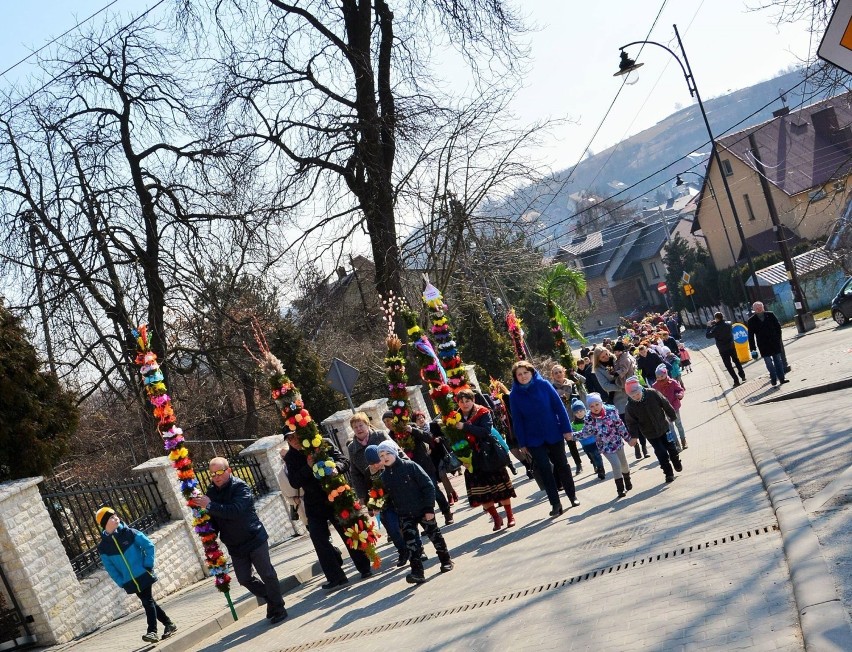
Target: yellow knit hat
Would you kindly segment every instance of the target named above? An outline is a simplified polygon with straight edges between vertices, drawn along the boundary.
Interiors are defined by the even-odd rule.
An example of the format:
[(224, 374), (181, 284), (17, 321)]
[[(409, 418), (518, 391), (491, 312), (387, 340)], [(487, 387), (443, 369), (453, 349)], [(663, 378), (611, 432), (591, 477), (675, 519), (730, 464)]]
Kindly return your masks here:
[(95, 517), (97, 522), (101, 529), (105, 529), (108, 521), (116, 512), (112, 508), (108, 506), (104, 506), (98, 510)]

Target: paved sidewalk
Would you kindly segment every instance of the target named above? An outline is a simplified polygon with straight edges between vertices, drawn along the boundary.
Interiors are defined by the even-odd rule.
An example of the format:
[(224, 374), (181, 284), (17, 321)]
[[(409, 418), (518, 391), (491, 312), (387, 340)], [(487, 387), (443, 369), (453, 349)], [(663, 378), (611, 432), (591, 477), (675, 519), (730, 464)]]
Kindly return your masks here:
[[(784, 334), (788, 362), (792, 367), (789, 384), (771, 388), (762, 361), (755, 361), (745, 369), (750, 381), (726, 393), (726, 398), (743, 432), (778, 517), (806, 644), (810, 650), (852, 650), (852, 512), (852, 402), (848, 398), (848, 387), (852, 386), (852, 329), (842, 329), (826, 319), (813, 331), (800, 335), (793, 329), (785, 329)], [(701, 353), (712, 362), (723, 385), (730, 387), (730, 382), (713, 347), (705, 347)]]
[(220, 650), (338, 650), (394, 648), (412, 650), (713, 650), (722, 649), (803, 650), (803, 640), (782, 541), (771, 504), (711, 366), (699, 363), (686, 378), (687, 391), (683, 413), (690, 447), (683, 455), (684, 472), (668, 486), (654, 458), (631, 462), (634, 491), (619, 501), (611, 477), (599, 482), (588, 466), (577, 482), (582, 505), (553, 520), (547, 517), (549, 505), (533, 483), (517, 475), (516, 528), (493, 533), (483, 512), (464, 507), (457, 510), (456, 524), (443, 529), (457, 566), (450, 574), (439, 574), (433, 555), (426, 567), (428, 583), (413, 589), (403, 581), (404, 571), (386, 567), (377, 577), (326, 596), (314, 581), (288, 599), (289, 620), (270, 630), (257, 610), (193, 649), (209, 652)]
[[(173, 638), (159, 644), (158, 650), (170, 649), (191, 650), (200, 638), (204, 638), (221, 629), (216, 625), (216, 617), (226, 624), (233, 621), (225, 599), (215, 588), (212, 579), (206, 579), (167, 597), (158, 602), (178, 626), (178, 632)], [(51, 652), (70, 650), (82, 652), (113, 652), (119, 650), (147, 650), (155, 647), (142, 641), (141, 637), (146, 631), (145, 616), (141, 608), (135, 612), (74, 641), (48, 648)], [(309, 581), (319, 570), (315, 561), (316, 557), (308, 536), (304, 535), (287, 540), (271, 549), (271, 559), (276, 568), (283, 589), (291, 591), (305, 581)], [(233, 579), (231, 596), (240, 617), (253, 610), (265, 615), (265, 609), (258, 608), (257, 600)], [(110, 583), (105, 589), (111, 591), (118, 590)]]

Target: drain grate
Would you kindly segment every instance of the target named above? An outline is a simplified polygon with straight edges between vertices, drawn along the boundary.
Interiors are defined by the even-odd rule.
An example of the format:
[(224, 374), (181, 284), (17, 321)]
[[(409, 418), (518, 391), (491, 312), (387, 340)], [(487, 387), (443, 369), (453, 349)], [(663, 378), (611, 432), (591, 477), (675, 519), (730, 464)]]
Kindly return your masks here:
[[(709, 549), (723, 544), (735, 542), (778, 531), (778, 525), (774, 524), (734, 534), (708, 540), (704, 542), (637, 559), (603, 569), (597, 569), (580, 575), (490, 598), (416, 616), (378, 626), (363, 629), (315, 640), (310, 642), (282, 649), (280, 652), (301, 652), (369, 636), (446, 616), (470, 611), (520, 598), (531, 596), (593, 579), (599, 577), (700, 551)], [(622, 532), (633, 533), (643, 528), (634, 528)]]

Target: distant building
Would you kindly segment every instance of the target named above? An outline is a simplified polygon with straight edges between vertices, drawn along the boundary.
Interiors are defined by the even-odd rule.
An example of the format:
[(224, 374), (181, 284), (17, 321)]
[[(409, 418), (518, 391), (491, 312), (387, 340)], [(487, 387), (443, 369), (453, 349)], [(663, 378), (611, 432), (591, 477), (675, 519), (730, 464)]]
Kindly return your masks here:
[(664, 249), (668, 239), (678, 233), (690, 240), (695, 239), (691, 234), (691, 219), (696, 197), (692, 195), (684, 195), (647, 210), (639, 221), (621, 223), (587, 235), (577, 236), (569, 243), (561, 247), (556, 260), (584, 273), (587, 283), (586, 297), (580, 301), (580, 306), (592, 311), (581, 327), (586, 332), (617, 326), (620, 316), (625, 316), (637, 310), (666, 309), (665, 297), (656, 289), (665, 279), (667, 271), (663, 261)]
[(753, 256), (777, 250), (777, 242), (749, 143), (749, 135), (754, 134), (782, 227), (782, 233), (791, 247), (799, 242), (830, 238), (841, 216), (849, 211), (848, 179), (852, 169), (852, 94), (846, 93), (791, 112), (786, 108), (777, 110), (770, 121), (718, 139), (715, 144), (720, 154), (722, 171), (712, 157), (700, 195), (692, 232), (702, 232), (716, 269), (721, 270), (745, 259), (745, 253), (722, 182), (722, 173), (727, 178), (744, 233), (747, 248)]

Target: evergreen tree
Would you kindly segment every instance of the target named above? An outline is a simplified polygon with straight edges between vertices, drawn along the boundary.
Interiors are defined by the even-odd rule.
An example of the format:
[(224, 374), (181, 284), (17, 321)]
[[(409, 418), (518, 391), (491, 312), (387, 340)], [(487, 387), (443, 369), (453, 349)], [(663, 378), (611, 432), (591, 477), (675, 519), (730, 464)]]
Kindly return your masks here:
[(29, 342), (19, 320), (0, 303), (0, 417), (0, 481), (47, 474), (66, 452), (68, 440), (77, 427), (78, 413), (74, 394), (62, 388), (56, 376), (43, 372), (34, 348)]
[(482, 385), (479, 389), (484, 392), (488, 391), (488, 377), (507, 378), (515, 359), (511, 343), (505, 329), (499, 331), (485, 308), (483, 299), (474, 291), (464, 287), (456, 293), (455, 302), (451, 307), (457, 342), (463, 353), (463, 359), (468, 363), (476, 365), (476, 372), (479, 380)]

